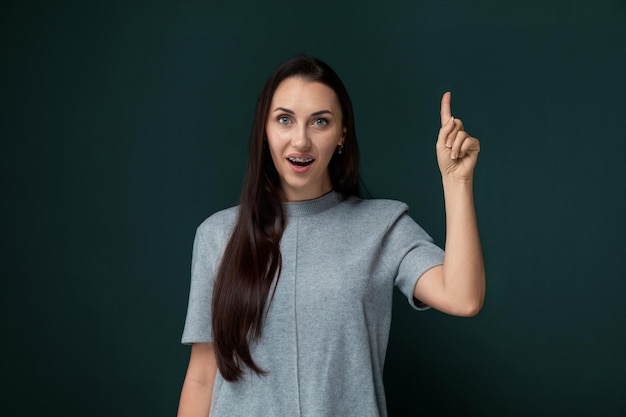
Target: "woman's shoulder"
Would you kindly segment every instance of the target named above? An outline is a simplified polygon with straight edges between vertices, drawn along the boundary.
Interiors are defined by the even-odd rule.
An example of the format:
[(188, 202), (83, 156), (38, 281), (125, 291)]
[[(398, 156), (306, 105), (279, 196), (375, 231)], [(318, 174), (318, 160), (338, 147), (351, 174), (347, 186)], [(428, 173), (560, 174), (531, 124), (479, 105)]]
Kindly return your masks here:
[(357, 197), (350, 197), (344, 201), (344, 206), (351, 211), (356, 210), (365, 214), (370, 214), (375, 216), (399, 214), (408, 211), (408, 205), (401, 201), (389, 199), (365, 199)]
[(239, 206), (232, 207), (217, 211), (204, 220), (197, 228), (198, 233), (203, 235), (222, 236), (229, 237), (236, 220), (238, 213)]
[(349, 197), (340, 203), (338, 209), (334, 213), (340, 221), (346, 224), (350, 224), (354, 227), (372, 228), (387, 227), (408, 212), (408, 206), (404, 202), (388, 199), (364, 199), (356, 197)]

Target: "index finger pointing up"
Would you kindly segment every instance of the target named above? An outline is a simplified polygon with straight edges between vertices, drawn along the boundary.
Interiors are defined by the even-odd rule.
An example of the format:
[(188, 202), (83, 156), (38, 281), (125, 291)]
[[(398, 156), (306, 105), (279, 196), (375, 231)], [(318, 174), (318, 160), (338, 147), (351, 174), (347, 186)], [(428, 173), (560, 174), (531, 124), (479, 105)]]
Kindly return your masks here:
[(449, 92), (445, 92), (442, 98), (441, 105), (440, 117), (441, 115), (441, 124), (442, 126), (446, 125), (452, 116), (451, 111), (451, 93)]

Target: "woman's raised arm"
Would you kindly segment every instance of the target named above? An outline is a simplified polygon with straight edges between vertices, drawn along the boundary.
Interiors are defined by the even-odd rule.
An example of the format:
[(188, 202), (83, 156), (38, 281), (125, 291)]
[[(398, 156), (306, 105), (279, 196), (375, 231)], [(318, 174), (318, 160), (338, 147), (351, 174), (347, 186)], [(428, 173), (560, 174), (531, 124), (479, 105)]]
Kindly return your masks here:
[(465, 131), (462, 121), (452, 116), (450, 105), (451, 95), (448, 91), (443, 96), (441, 104), (441, 125), (436, 146), (438, 162), (442, 177), (446, 215), (446, 238), (444, 264), (427, 271), (417, 282), (414, 292), (415, 298), (445, 313), (460, 316), (472, 316), (478, 313), (483, 304), (485, 295), (485, 270), (477, 223), (473, 194), (473, 175), (480, 147), (480, 142)]

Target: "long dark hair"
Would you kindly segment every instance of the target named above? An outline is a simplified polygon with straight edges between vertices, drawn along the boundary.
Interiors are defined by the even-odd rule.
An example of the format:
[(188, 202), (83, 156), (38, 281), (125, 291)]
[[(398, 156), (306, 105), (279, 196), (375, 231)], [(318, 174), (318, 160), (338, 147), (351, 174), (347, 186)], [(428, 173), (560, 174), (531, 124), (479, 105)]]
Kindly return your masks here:
[(271, 158), (267, 144), (266, 124), (274, 92), (283, 80), (296, 76), (327, 85), (335, 92), (341, 105), (343, 126), (346, 130), (343, 152), (333, 154), (328, 167), (333, 189), (346, 197), (359, 194), (359, 154), (356, 138), (352, 105), (346, 89), (337, 74), (324, 62), (308, 56), (297, 56), (282, 64), (267, 80), (258, 98), (251, 132), (247, 170), (240, 201), (238, 217), (216, 276), (212, 302), (212, 317), (213, 339), (219, 371), (226, 381), (238, 381), (242, 376), (244, 364), (261, 376), (265, 371), (258, 367), (251, 356), (249, 342), (260, 339), (264, 319), (268, 306), (268, 299), (274, 278), (280, 274), (282, 264), (280, 248), (280, 242), (286, 223), (279, 177)]

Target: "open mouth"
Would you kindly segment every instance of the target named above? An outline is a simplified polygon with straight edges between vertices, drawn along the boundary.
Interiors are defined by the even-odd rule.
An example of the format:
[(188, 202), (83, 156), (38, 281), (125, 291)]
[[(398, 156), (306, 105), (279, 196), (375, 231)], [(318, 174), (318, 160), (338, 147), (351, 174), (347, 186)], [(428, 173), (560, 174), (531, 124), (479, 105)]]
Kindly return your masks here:
[(305, 157), (301, 158), (302, 157), (287, 157), (288, 161), (293, 165), (297, 167), (305, 167), (311, 164), (314, 160), (313, 158), (309, 158)]

